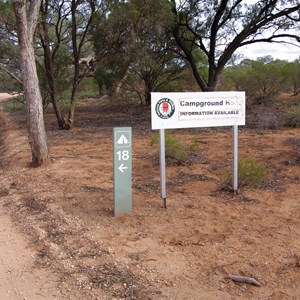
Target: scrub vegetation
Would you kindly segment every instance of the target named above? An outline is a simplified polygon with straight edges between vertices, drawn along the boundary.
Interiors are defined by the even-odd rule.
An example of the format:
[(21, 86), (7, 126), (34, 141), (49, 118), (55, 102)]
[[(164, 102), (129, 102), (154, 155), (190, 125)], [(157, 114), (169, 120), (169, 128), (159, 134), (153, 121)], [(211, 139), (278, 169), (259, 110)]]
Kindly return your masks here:
[(238, 173), (240, 185), (244, 185), (255, 186), (261, 185), (266, 181), (265, 168), (262, 164), (258, 163), (255, 159), (250, 158), (246, 158), (244, 159), (239, 161), (238, 166)]
[[(68, 291), (81, 291), (85, 296), (74, 299), (151, 299), (155, 300), (184, 299), (299, 299), (299, 256), (300, 209), (299, 205), (300, 163), (300, 60), (276, 59), (269, 55), (254, 60), (236, 54), (251, 44), (284, 43), (299, 45), (300, 0), (268, 0), (264, 1), (228, 0), (216, 1), (136, 0), (120, 1), (0, 0), (0, 124), (0, 205), (21, 231), (28, 235), (30, 245), (36, 253), (32, 259), (32, 270), (12, 271), (11, 276), (41, 268), (54, 273), (64, 296), (69, 299)], [(246, 125), (239, 129), (239, 192), (235, 194), (222, 187), (231, 181), (229, 176), (225, 179), (220, 175), (229, 171), (232, 163), (232, 128), (194, 128), (166, 131), (167, 181), (167, 209), (162, 208), (159, 192), (160, 180), (158, 162), (159, 135), (151, 131), (151, 92), (202, 92), (246, 91)], [(117, 218), (113, 218), (112, 129), (125, 126), (132, 127), (133, 139), (132, 174), (133, 210), (131, 214)], [(254, 276), (260, 286), (240, 284), (230, 279)], [(22, 102), (16, 102), (1, 93), (22, 94)], [(0, 289), (1, 296), (7, 292), (4, 284)], [(56, 293), (49, 291), (47, 299)], [(206, 104), (196, 103), (199, 109)]]
[[(262, 187), (265, 182), (266, 184), (267, 178), (265, 168), (263, 165), (258, 162), (253, 158), (248, 157), (243, 159), (239, 160), (238, 165), (238, 182), (240, 188), (249, 187)], [(221, 177), (223, 178), (224, 186), (231, 189), (233, 177), (232, 179), (232, 168), (224, 173)]]
[[(191, 163), (191, 153), (196, 150), (197, 146), (197, 142), (193, 142), (189, 144), (182, 141), (180, 139), (175, 133), (169, 130), (165, 130), (165, 152), (167, 163), (171, 164), (175, 164), (184, 165), (190, 163)], [(152, 133), (151, 141), (151, 145), (155, 147), (159, 153), (159, 133), (156, 131), (153, 135)]]

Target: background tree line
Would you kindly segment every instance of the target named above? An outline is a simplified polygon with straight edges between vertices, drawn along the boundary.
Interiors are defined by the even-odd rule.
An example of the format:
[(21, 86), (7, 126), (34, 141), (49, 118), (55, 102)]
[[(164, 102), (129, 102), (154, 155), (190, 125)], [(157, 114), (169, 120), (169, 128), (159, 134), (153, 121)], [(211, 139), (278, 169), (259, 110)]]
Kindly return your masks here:
[(244, 59), (237, 65), (226, 67), (221, 78), (221, 87), (224, 89), (231, 89), (245, 91), (254, 104), (267, 104), (278, 96), (282, 92), (288, 93), (295, 96), (300, 93), (300, 59), (297, 59), (293, 62), (289, 62), (285, 60), (274, 60), (272, 56), (268, 55), (269, 56), (260, 57), (255, 60)]
[[(24, 91), (28, 120), (38, 117), (30, 114), (41, 102), (44, 107), (51, 103), (57, 119), (58, 126), (62, 129), (70, 129), (73, 125), (78, 92), (88, 82), (94, 81), (100, 94), (111, 96), (112, 101), (137, 101), (142, 104), (150, 105), (150, 91), (211, 91), (223, 89), (244, 89), (258, 103), (263, 102), (283, 89), (299, 94), (299, 62), (274, 61), (270, 58), (264, 58), (256, 61), (244, 60), (237, 65), (232, 65), (236, 50), (254, 43), (269, 42), (284, 42), (299, 44), (299, 37), (298, 33), (300, 4), (299, 0), (284, 1), (280, 0), (264, 0), (249, 4), (242, 0), (199, 1), (151, 0), (140, 1), (136, 0), (125, 1), (119, 0), (86, 1), (72, 0), (45, 0), (33, 1), (19, 0), (9, 1), (1, 0), (0, 35), (1, 39), (0, 54), (1, 83), (3, 90)], [(40, 92), (29, 95), (26, 86), (33, 80), (26, 80), (25, 60), (37, 71)], [(41, 133), (32, 132), (29, 125), (29, 136), (31, 141), (40, 140)], [(34, 60), (29, 60), (31, 45), (34, 52)], [(42, 164), (45, 159), (33, 159), (36, 165)], [(41, 100), (34, 101), (38, 94), (41, 94)], [(264, 82), (265, 86), (256, 86)], [(38, 124), (44, 120), (35, 120)], [(32, 146), (32, 150), (40, 146)], [(23, 28), (30, 28), (28, 32)]]

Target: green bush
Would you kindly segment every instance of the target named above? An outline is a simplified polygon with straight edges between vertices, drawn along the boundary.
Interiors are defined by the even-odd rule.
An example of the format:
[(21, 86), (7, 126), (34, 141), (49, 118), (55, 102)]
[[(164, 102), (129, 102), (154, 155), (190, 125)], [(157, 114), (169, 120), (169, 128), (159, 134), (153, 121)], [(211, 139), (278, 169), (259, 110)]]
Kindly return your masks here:
[(189, 151), (196, 151), (197, 147), (198, 149), (198, 144), (196, 139), (193, 139), (193, 141), (188, 147)]
[[(186, 148), (182, 142), (178, 140), (177, 136), (169, 131), (165, 130), (165, 149), (166, 159), (170, 162), (174, 161), (179, 164), (187, 164), (190, 160), (189, 151), (196, 149), (194, 143)], [(156, 132), (152, 135), (151, 140), (151, 145), (159, 145), (159, 134), (160, 133)]]
[[(238, 166), (238, 182), (239, 186), (257, 186), (261, 185), (266, 182), (265, 168), (264, 166), (258, 163), (258, 162), (251, 158), (246, 158), (244, 159), (239, 161)], [(232, 172), (227, 172), (226, 174), (222, 176), (224, 181), (226, 185), (231, 186), (232, 182)]]
[(5, 111), (10, 112), (18, 110), (22, 110), (24, 107), (24, 103), (17, 99), (17, 97), (15, 98), (13, 98), (9, 100), (4, 103), (4, 107)]
[(253, 186), (259, 185), (265, 182), (266, 178), (265, 173), (265, 167), (253, 159), (249, 158), (246, 158), (238, 162), (238, 176), (240, 185), (244, 185)]
[(99, 91), (97, 83), (93, 77), (87, 77), (83, 79), (79, 86), (78, 91), (78, 98), (82, 99), (91, 98), (97, 97), (99, 95)]
[(288, 127), (293, 127), (300, 128), (300, 106), (294, 106), (291, 110), (287, 111), (284, 115), (284, 125)]

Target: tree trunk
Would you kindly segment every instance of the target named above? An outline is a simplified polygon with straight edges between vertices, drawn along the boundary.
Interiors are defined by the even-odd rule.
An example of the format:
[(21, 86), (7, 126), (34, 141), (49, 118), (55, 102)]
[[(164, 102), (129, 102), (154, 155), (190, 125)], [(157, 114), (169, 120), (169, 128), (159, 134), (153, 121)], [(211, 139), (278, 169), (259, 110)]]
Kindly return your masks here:
[(48, 147), (46, 140), (46, 134), (44, 124), (42, 98), (40, 93), (38, 80), (36, 71), (35, 62), (35, 58), (33, 48), (27, 45), (28, 46), (22, 47), (20, 52), (22, 64), (21, 65), (25, 90), (25, 96), (27, 115), (27, 120), (29, 136), (29, 140), (31, 148), (32, 154), (32, 166), (40, 166), (45, 163), (49, 161)]
[(43, 31), (43, 35), (41, 38), (41, 42), (44, 52), (44, 62), (46, 73), (48, 83), (50, 91), (50, 97), (52, 104), (56, 117), (58, 125), (60, 129), (66, 129), (66, 122), (59, 108), (58, 101), (57, 87), (55, 77), (54, 64), (50, 48), (51, 48), (50, 43), (48, 28), (45, 20), (46, 18), (46, 13), (42, 11), (43, 15), (43, 19), (41, 22), (41, 26)]
[(144, 77), (145, 89), (144, 95), (145, 99), (145, 104), (148, 106), (152, 105), (151, 104), (151, 94), (153, 86), (153, 84), (146, 79)]
[(75, 105), (75, 100), (73, 101), (71, 101), (70, 107), (68, 111), (67, 120), (66, 124), (65, 125), (65, 129), (69, 130), (70, 129), (74, 126), (74, 121)]
[(219, 81), (221, 72), (214, 64), (210, 65), (209, 64), (209, 69), (210, 69), (208, 81), (207, 88), (205, 91), (216, 91), (218, 86)]
[(50, 161), (49, 153), (47, 143), (44, 121), (42, 101), (37, 73), (33, 44), (33, 36), (36, 26), (40, 2), (41, 1), (34, 1), (30, 3), (29, 10), (27, 13), (26, 6), (27, 1), (13, 1), (13, 4), (17, 21), (18, 31), (18, 36), (20, 47), (20, 56), (26, 106), (28, 132), (32, 155), (32, 166), (36, 167), (44, 164)]
[(77, 93), (79, 82), (79, 69), (75, 64), (75, 69), (74, 82), (73, 84), (71, 97), (70, 106), (68, 113), (67, 121), (65, 126), (67, 127), (64, 129), (70, 129), (72, 128), (74, 124), (74, 120), (75, 106)]
[(57, 93), (56, 81), (55, 80), (53, 62), (51, 58), (51, 54), (49, 44), (46, 44), (47, 42), (43, 45), (44, 51), (44, 62), (46, 71), (47, 79), (49, 85), (51, 102), (57, 119), (58, 125), (60, 129), (65, 129), (66, 122), (65, 121), (58, 106)]
[(120, 92), (123, 85), (130, 73), (130, 68), (128, 67), (123, 77), (117, 82), (115, 90), (115, 94), (118, 95), (119, 95)]

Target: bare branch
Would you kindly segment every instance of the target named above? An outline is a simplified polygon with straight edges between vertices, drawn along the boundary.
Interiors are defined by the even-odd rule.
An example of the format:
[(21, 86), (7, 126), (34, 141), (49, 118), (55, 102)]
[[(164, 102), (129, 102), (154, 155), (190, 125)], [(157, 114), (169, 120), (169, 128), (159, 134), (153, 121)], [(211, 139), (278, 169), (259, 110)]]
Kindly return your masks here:
[(0, 64), (0, 69), (4, 71), (6, 73), (12, 78), (22, 85), (23, 85), (23, 81), (18, 77), (15, 75), (10, 71), (6, 68)]

